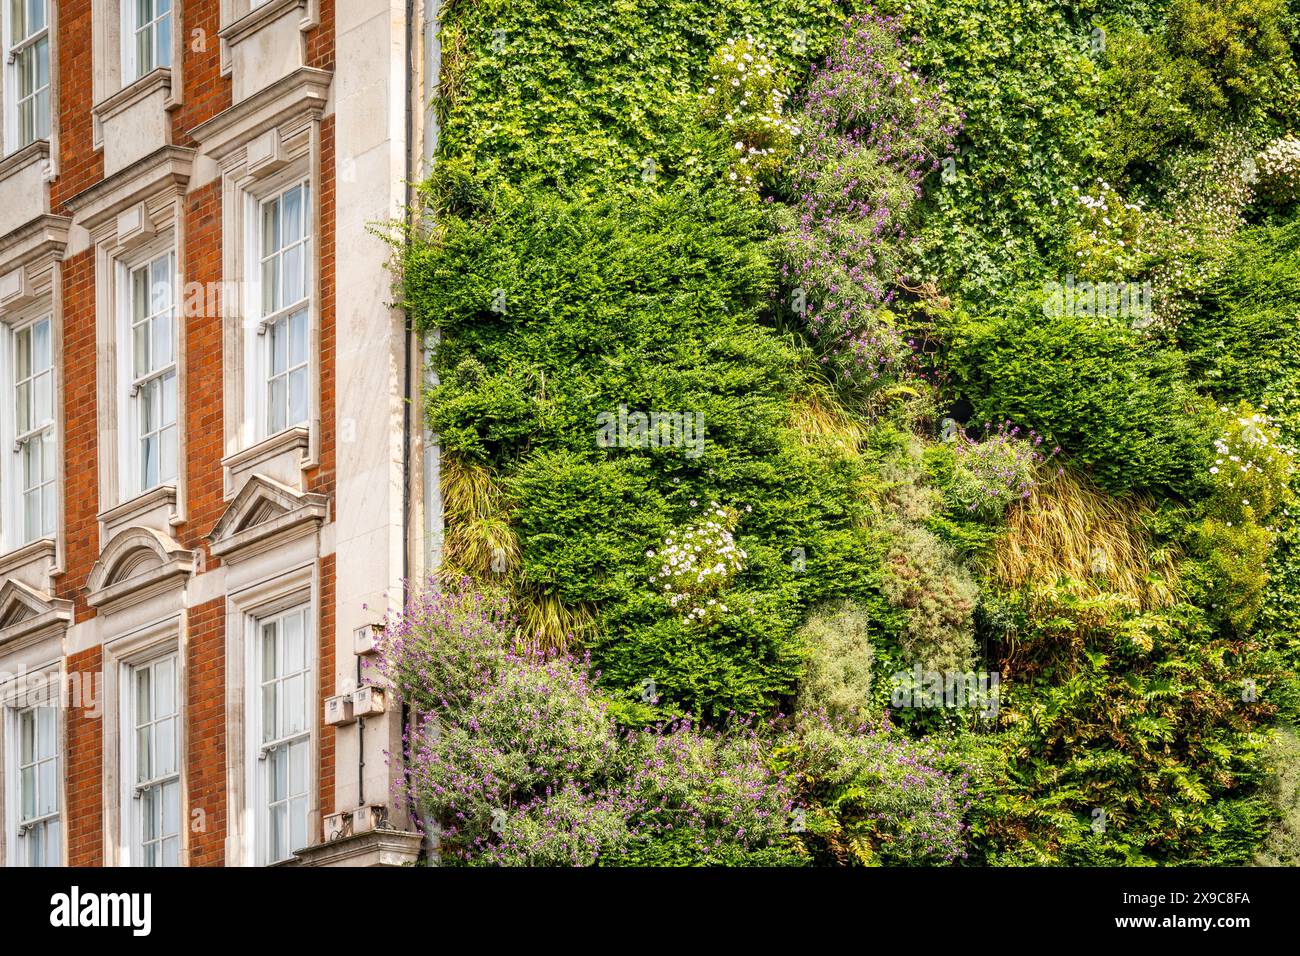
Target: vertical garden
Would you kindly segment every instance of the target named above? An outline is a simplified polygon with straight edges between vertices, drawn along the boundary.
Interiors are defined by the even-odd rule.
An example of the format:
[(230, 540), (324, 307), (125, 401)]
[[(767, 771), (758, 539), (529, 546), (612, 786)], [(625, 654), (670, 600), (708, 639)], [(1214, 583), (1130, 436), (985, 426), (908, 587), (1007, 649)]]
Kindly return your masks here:
[(437, 343), (425, 412), (442, 445), (444, 566), (389, 623), (382, 668), (414, 715), (403, 760), (407, 795), (440, 831), (444, 863), (548, 865), (1196, 865), (1300, 862), (1300, 611), (1294, 446), (1300, 439), (1300, 113), (1295, 60), (1300, 23), (1284, 0), (833, 2), (829, 0), (454, 0), (443, 7), (439, 155), (401, 261), (404, 306)]

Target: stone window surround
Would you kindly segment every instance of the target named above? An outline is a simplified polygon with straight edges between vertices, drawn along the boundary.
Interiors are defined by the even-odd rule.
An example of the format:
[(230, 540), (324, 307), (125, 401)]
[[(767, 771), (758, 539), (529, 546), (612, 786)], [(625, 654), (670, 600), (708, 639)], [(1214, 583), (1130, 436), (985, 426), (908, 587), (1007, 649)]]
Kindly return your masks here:
[(244, 471), (245, 457), (274, 456), (302, 445), (302, 428), (291, 428), (272, 436), (258, 437), (255, 418), (255, 382), (249, 373), (258, 344), (255, 296), (259, 289), (257, 276), (249, 276), (256, 249), (256, 204), (296, 180), (305, 179), (310, 184), (311, 246), (308, 340), (310, 363), (308, 379), (308, 420), (299, 468), (302, 473), (319, 465), (321, 436), (320, 285), (321, 120), (328, 96), (331, 74), (305, 66), (190, 131), (205, 155), (216, 161), (221, 171), (223, 288), (242, 292), (223, 302), (223, 390), (226, 395), (241, 396), (241, 400), (224, 404), (223, 486), (227, 501), (239, 491), (234, 472)]
[(128, 813), (133, 809), (126, 794), (130, 783), (123, 778), (126, 744), (122, 716), (129, 685), (126, 675), (127, 668), (175, 652), (178, 711), (177, 752), (180, 789), (180, 866), (189, 865), (190, 832), (188, 748), (189, 706), (187, 687), (187, 630), (180, 589), (175, 589), (159, 599), (164, 606), (161, 618), (104, 641), (102, 671), (103, 783), (104, 863), (109, 866), (124, 865), (123, 847), (131, 840)]
[[(10, 747), (15, 745), (13, 728), (15, 712), (34, 703), (25, 687), (25, 679), (38, 674), (44, 679), (56, 678), (64, 673), (61, 658), (57, 657), (0, 686), (0, 866), (12, 866), (9, 856), (9, 847), (16, 833), (11, 818), (16, 800), (13, 790), (15, 785), (8, 772)], [(60, 831), (62, 836), (61, 859), (65, 867), (69, 858), (69, 841), (67, 821), (67, 706), (56, 706), (56, 738), (59, 742)], [(59, 645), (55, 642), (54, 647), (57, 653)]]
[[(24, 153), (33, 146), (43, 144), (47, 169), (44, 177), (47, 183), (57, 177), (59, 157), (59, 32), (58, 28), (59, 0), (48, 0), (50, 88), (49, 97), (51, 113), (50, 124), (50, 137), (46, 140), (38, 140), (17, 150), (10, 150), (8, 146), (10, 119), (6, 108), (4, 122), (0, 124), (0, 137), (3, 147), (0, 154), (6, 160)], [(4, 103), (6, 95), (3, 88), (9, 72), (7, 68), (0, 69), (0, 103)], [(15, 169), (5, 162), (0, 162), (0, 179)], [(6, 11), (3, 15), (7, 19), (9, 15)]]
[[(65, 427), (62, 397), (64, 393), (62, 268), (61, 261), (67, 242), (70, 219), (46, 215), (0, 239), (0, 326), (0, 350), (10, 347), (7, 327), (47, 313), (51, 318), (55, 400), (56, 484), (57, 491), (55, 530), (54, 536), (10, 548), (0, 539), (0, 566), (20, 577), (22, 567), (30, 562), (50, 561), (50, 577), (62, 573), (65, 551), (64, 490), (65, 482), (64, 467)], [(0, 356), (0, 368), (7, 367), (7, 360)], [(44, 590), (53, 590), (47, 581)], [(0, 455), (8, 451), (0, 447)]]
[[(287, 570), (282, 570), (284, 555), (272, 551), (259, 560), (249, 560), (247, 570), (257, 577), (254, 582), (227, 594), (225, 615), (227, 832), (225, 866), (256, 866), (257, 815), (256, 768), (258, 759), (256, 742), (250, 738), (252, 707), (257, 706), (261, 696), (250, 691), (247, 680), (256, 672), (252, 656), (256, 646), (256, 626), (259, 619), (304, 604), (309, 608), (311, 638), (308, 642), (313, 679), (310, 694), (311, 758), (308, 762), (311, 776), (308, 834), (312, 843), (319, 842), (321, 829), (320, 792), (320, 729), (322, 705), (319, 690), (320, 668), (320, 587), (318, 558), (311, 556)], [(315, 552), (317, 541), (304, 542)]]
[(220, 67), (222, 75), (230, 75), (233, 67), (230, 47), (252, 36), (269, 24), (295, 9), (299, 11), (299, 34), (301, 42), (305, 44), (307, 32), (320, 25), (319, 0), (263, 0), (259, 3), (254, 0), (221, 0), (220, 23), (221, 63)]
[(172, 67), (156, 69), (123, 86), (123, 58), (121, 40), (123, 0), (92, 0), (91, 22), (92, 26), (92, 148), (103, 149), (102, 123), (105, 118), (124, 111), (160, 87), (166, 87), (165, 108), (171, 111), (182, 102), (183, 80), (183, 57), (188, 39), (184, 31), (183, 4), (172, 0)]
[[(185, 411), (187, 376), (186, 322), (182, 320), (184, 303), (185, 247), (184, 198), (193, 163), (194, 150), (167, 146), (129, 168), (94, 185), (68, 201), (76, 223), (87, 228), (95, 251), (96, 377), (99, 452), (98, 513), (101, 549), (120, 530), (162, 505), (172, 510), (166, 526), (173, 529), (187, 521), (187, 482), (186, 469), (188, 433)], [(177, 449), (178, 473), (174, 484), (160, 486), (124, 499), (123, 443), (118, 437), (123, 390), (119, 388), (119, 341), (118, 265), (169, 248), (176, 252), (174, 307), (178, 317), (175, 329), (177, 376)]]

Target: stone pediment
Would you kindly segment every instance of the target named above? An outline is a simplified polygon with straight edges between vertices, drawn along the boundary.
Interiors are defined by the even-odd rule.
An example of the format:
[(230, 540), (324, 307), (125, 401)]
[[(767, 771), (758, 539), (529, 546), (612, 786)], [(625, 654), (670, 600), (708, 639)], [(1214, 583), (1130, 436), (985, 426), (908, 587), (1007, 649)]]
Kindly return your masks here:
[(50, 630), (66, 628), (72, 621), (72, 602), (56, 598), (14, 579), (9, 579), (0, 588), (0, 645), (8, 645), (12, 642), (44, 634)]
[(87, 583), (87, 602), (107, 613), (135, 604), (165, 589), (179, 585), (194, 569), (195, 553), (181, 547), (170, 537), (156, 530), (137, 526), (124, 529), (113, 536), (91, 570)]
[(228, 562), (238, 561), (273, 548), (284, 542), (315, 532), (328, 517), (328, 498), (320, 494), (299, 492), (264, 475), (253, 474), (232, 500), (209, 536), (212, 553)]

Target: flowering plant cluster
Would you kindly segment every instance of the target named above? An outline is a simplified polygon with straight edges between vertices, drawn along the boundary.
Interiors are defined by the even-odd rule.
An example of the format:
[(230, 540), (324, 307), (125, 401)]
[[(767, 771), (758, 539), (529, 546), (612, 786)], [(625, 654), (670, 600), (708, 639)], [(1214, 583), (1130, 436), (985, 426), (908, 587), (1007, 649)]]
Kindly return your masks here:
[(998, 424), (996, 428), (986, 421), (982, 441), (973, 441), (961, 430), (956, 437), (956, 465), (951, 483), (946, 492), (949, 501), (968, 512), (999, 516), (1006, 507), (1014, 501), (1028, 498), (1037, 484), (1037, 474), (1042, 464), (1059, 453), (1059, 446), (1048, 452), (1042, 450), (1044, 438), (1032, 429), (1022, 437), (1020, 428), (1008, 420)]
[[(685, 721), (620, 734), (585, 658), (514, 649), (505, 619), (471, 590), (430, 591), (415, 597), (385, 631), (380, 647), (380, 672), (394, 677), (399, 697), (414, 708), (416, 719), (405, 735), (400, 795), (439, 824), (442, 850), (452, 860), (474, 864), (517, 865), (590, 865), (672, 832), (699, 854), (722, 851), (742, 852), (770, 845), (786, 831), (792, 802), (786, 785), (766, 764), (758, 729), (741, 720), (725, 730), (700, 729)], [(467, 661), (470, 677), (452, 676)]]
[(684, 610), (683, 623), (705, 623), (727, 613), (728, 608), (718, 595), (744, 566), (748, 554), (735, 543), (734, 532), (740, 516), (736, 510), (722, 507), (713, 501), (704, 516), (681, 531), (668, 535), (660, 549), (647, 551), (646, 556), (660, 565), (648, 581), (667, 598), (670, 606)]
[(845, 384), (870, 390), (899, 373), (911, 351), (882, 308), (890, 303), (906, 246), (906, 229), (925, 174), (938, 168), (941, 157), (950, 154), (961, 118), (944, 104), (939, 89), (930, 87), (908, 61), (898, 19), (868, 14), (853, 18), (823, 64), (815, 67), (795, 124), (804, 133), (790, 165), (791, 206), (777, 211), (783, 277), (796, 291), (809, 332), (818, 344), (822, 362), (834, 370)]
[(1108, 183), (1099, 178), (1093, 187), (1085, 192), (1074, 186), (1078, 204), (1069, 242), (1072, 266), (1081, 278), (1119, 280), (1137, 275), (1145, 268), (1151, 255), (1150, 229), (1140, 202), (1129, 203)]
[(1188, 304), (1219, 275), (1224, 264), (1222, 254), (1232, 238), (1245, 224), (1245, 211), (1254, 198), (1257, 168), (1252, 171), (1250, 143), (1242, 130), (1226, 130), (1206, 153), (1183, 156), (1173, 164), (1172, 179), (1175, 184), (1167, 200), (1168, 209), (1157, 228), (1161, 260), (1151, 273), (1155, 289), (1155, 312), (1157, 321), (1166, 326), (1176, 326), (1187, 312)]
[(1208, 470), (1212, 492), (1211, 509), (1215, 516), (1229, 523), (1266, 522), (1289, 497), (1289, 483), (1294, 470), (1295, 450), (1283, 444), (1276, 428), (1268, 416), (1243, 404), (1235, 410), (1225, 406), (1218, 409), (1225, 419), (1220, 433), (1214, 440), (1215, 457)]
[(1255, 161), (1258, 178), (1258, 191), (1265, 197), (1279, 204), (1292, 202), (1300, 197), (1300, 139), (1289, 134), (1272, 140), (1256, 157)]
[(842, 848), (863, 863), (893, 864), (948, 863), (967, 858), (965, 815), (973, 803), (970, 770), (939, 746), (895, 736), (887, 716), (878, 725), (831, 718), (816, 711), (798, 716), (789, 749), (797, 777), (805, 782), (805, 798), (816, 809), (808, 821), (808, 829), (825, 837), (833, 851)]
[(709, 85), (701, 97), (703, 118), (724, 130), (736, 153), (735, 160), (727, 174), (731, 183), (751, 196), (758, 184), (771, 181), (791, 151), (800, 130), (785, 112), (789, 95), (783, 84), (769, 44), (761, 38), (747, 36), (729, 41), (714, 54), (709, 65)]

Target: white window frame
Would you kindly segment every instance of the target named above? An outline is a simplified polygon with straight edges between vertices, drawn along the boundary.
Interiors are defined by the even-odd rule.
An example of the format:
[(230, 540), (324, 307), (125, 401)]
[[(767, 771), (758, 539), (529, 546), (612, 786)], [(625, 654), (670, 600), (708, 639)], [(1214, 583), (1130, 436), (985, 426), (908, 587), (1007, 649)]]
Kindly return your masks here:
[[(0, 403), (0, 512), (0, 553), (6, 553), (38, 540), (56, 538), (59, 516), (59, 459), (58, 427), (60, 393), (59, 389), (57, 327), (51, 311), (40, 311), (16, 321), (11, 325), (0, 324), (0, 393), (5, 397)], [(19, 387), (17, 353), (20, 336), (34, 336), (34, 329), (43, 324), (48, 327), (49, 366), (28, 376), (22, 381), (34, 383), (38, 376), (48, 377), (51, 397), (49, 416), (19, 431), (17, 391)], [(26, 499), (31, 490), (27, 485), (26, 456), (33, 442), (38, 440), (51, 450), (43, 456), (41, 478), (38, 487), (42, 500), (40, 526), (34, 533), (26, 523)], [(46, 517), (44, 500), (47, 494), (50, 500), (49, 513)]]
[[(53, 38), (50, 28), (50, 20), (52, 12), (50, 0), (40, 0), (44, 10), (44, 26), (22, 38), (15, 37), (14, 0), (3, 0), (4, 4), (2, 15), (4, 54), (4, 94), (3, 105), (5, 118), (4, 133), (6, 154), (14, 152), (34, 142), (50, 139), (53, 122)], [(46, 78), (45, 84), (26, 96), (19, 98), (21, 59), (24, 52), (36, 49), (43, 42), (45, 46)], [(22, 105), (34, 101), (31, 136), (24, 136), (20, 125)], [(41, 94), (44, 93), (44, 109), (41, 108)], [(30, 0), (19, 0), (25, 6)]]
[[(4, 708), (4, 741), (6, 793), (6, 862), (8, 866), (31, 866), (31, 844), (27, 842), (32, 828), (55, 826), (54, 844), (58, 854), (57, 862), (42, 864), (48, 866), (63, 866), (66, 858), (66, 828), (63, 814), (64, 726), (58, 702), (45, 701), (23, 701), (21, 705), (9, 704)], [(28, 766), (52, 765), (54, 810), (24, 820), (22, 813), (22, 772)], [(54, 752), (52, 756), (37, 759), (34, 764), (25, 762), (22, 749), (22, 724), (29, 714), (34, 716), (39, 711), (49, 711)], [(38, 768), (36, 774), (39, 797), (40, 773)]]
[[(247, 389), (254, 441), (260, 441), (293, 428), (310, 426), (316, 405), (312, 355), (314, 346), (315, 264), (320, 240), (316, 237), (315, 194), (310, 175), (299, 175), (261, 196), (249, 196), (247, 239), (249, 288), (248, 306), (253, 328)], [(278, 215), (275, 248), (268, 250), (262, 220), (269, 206), (278, 205), (282, 211), (285, 197), (299, 189), (300, 235), (285, 242), (283, 236), (284, 215)], [(300, 295), (286, 302), (286, 263), (296, 252), (302, 272)], [(302, 415), (293, 417), (291, 398), (294, 379), (302, 383)], [(304, 351), (295, 356), (291, 354), (293, 338), (291, 325), (300, 326)], [(286, 360), (282, 368), (275, 368), (274, 353), (282, 336)], [(282, 401), (272, 400), (276, 380), (282, 383)], [(266, 281), (268, 268), (272, 270), (274, 289)], [(283, 420), (274, 417), (274, 412), (283, 404)]]
[[(122, 846), (121, 864), (125, 866), (179, 866), (184, 859), (186, 822), (183, 815), (185, 804), (182, 770), (185, 741), (184, 735), (182, 670), (177, 647), (171, 646), (147, 659), (121, 663), (121, 716), (120, 731), (122, 760), (120, 797)], [(138, 682), (142, 674), (150, 673), (150, 690), (152, 698), (158, 671), (165, 665), (170, 668), (172, 682), (172, 710), (162, 718), (152, 709), (148, 723), (155, 732), (163, 719), (171, 722), (173, 738), (172, 767), (164, 772), (156, 772), (146, 781), (138, 781), (140, 754), (140, 715), (138, 709)], [(173, 787), (175, 795), (175, 831), (169, 835), (163, 831), (155, 839), (146, 841), (143, 830), (144, 796), (146, 790), (157, 790), (161, 799), (168, 787)], [(147, 863), (146, 842), (161, 844), (168, 840), (175, 841), (175, 863)], [(151, 749), (156, 750), (157, 738), (156, 733), (149, 737)], [(151, 755), (152, 764), (157, 767), (157, 758)], [(165, 822), (165, 811), (159, 812)]]
[[(174, 15), (176, 0), (146, 0), (150, 5), (153, 17), (142, 23), (138, 6), (141, 0), (121, 0), (121, 55), (122, 87), (128, 86), (157, 68), (171, 69), (175, 26)], [(138, 39), (141, 34), (147, 35), (150, 52), (149, 59), (142, 61), (139, 55)], [(159, 27), (165, 20), (167, 28), (165, 41), (161, 39)], [(167, 4), (167, 10), (159, 14), (158, 8), (163, 3)]]
[[(301, 846), (287, 845), (285, 855), (273, 855), (271, 844), (272, 804), (286, 802), (273, 800), (270, 791), (272, 773), (277, 752), (283, 752), (291, 765), (293, 747), (304, 749), (304, 790), (290, 798), (286, 818), (292, 819), (294, 800), (301, 800), (303, 845), (311, 842), (317, 786), (316, 700), (318, 693), (315, 678), (317, 662), (317, 640), (312, 602), (303, 595), (298, 594), (247, 616), (246, 712), (248, 778), (246, 783), (251, 812), (253, 859), (254, 865), (265, 866), (289, 859)], [(302, 623), (303, 666), (290, 674), (280, 674), (273, 680), (283, 682), (297, 677), (302, 681), (303, 727), (264, 740), (265, 721), (264, 688), (268, 681), (263, 662), (265, 627), (273, 623), (280, 627), (288, 618), (298, 618)], [(277, 713), (283, 696), (277, 695)], [(286, 781), (291, 771), (286, 766)], [(289, 844), (299, 842), (291, 838)]]
[[(181, 424), (183, 409), (179, 363), (181, 339), (177, 293), (180, 279), (176, 266), (176, 253), (170, 245), (152, 247), (144, 254), (116, 261), (116, 275), (118, 415), (118, 501), (126, 502), (155, 488), (177, 484), (181, 465)], [(167, 302), (161, 310), (152, 309), (153, 286), (146, 291), (151, 301), (146, 308), (144, 322), (151, 322), (169, 316), (170, 361), (153, 366), (153, 343), (150, 335), (150, 363), (144, 374), (137, 376), (135, 366), (135, 331), (137, 326), (135, 276), (142, 268), (149, 277), (154, 264), (164, 259), (168, 286)], [(170, 425), (160, 425), (149, 433), (158, 436), (158, 466), (156, 480), (150, 481), (142, 465), (141, 444), (147, 436), (141, 429), (143, 404), (150, 399), (151, 388), (156, 384), (160, 388), (159, 407), (163, 408), (167, 378), (171, 380), (174, 399)], [(170, 469), (164, 467), (162, 447), (165, 431), (171, 429), (174, 460)]]

